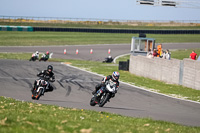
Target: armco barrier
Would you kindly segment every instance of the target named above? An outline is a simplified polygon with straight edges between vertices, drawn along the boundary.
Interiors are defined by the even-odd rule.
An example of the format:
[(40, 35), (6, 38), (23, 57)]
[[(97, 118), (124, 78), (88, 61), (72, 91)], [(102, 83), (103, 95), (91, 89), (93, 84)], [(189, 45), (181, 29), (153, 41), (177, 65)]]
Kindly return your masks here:
[(1, 26), (0, 24), (0, 31), (40, 31), (57, 32), (84, 32), (101, 33), (119, 33), (136, 34), (144, 33), (147, 34), (200, 34), (200, 30), (140, 30), (122, 29), (100, 29), (82, 28), (58, 28), (40, 27), (22, 26)]
[(180, 60), (174, 59), (169, 60), (160, 58), (148, 58), (145, 56), (135, 56), (131, 55), (130, 57), (130, 61), (129, 68), (130, 73), (149, 78), (166, 82), (166, 83), (182, 85), (187, 87), (195, 89), (200, 90), (200, 61), (196, 61), (189, 59)]
[(33, 27), (29, 26), (4, 26), (0, 25), (0, 31), (33, 31)]
[(128, 30), (122, 29), (98, 29), (82, 28), (56, 28), (40, 27), (33, 27), (33, 30), (36, 31), (41, 31), (58, 32), (85, 32), (102, 33), (122, 33), (135, 34), (139, 33), (152, 34), (200, 34), (200, 30), (132, 30), (126, 29)]

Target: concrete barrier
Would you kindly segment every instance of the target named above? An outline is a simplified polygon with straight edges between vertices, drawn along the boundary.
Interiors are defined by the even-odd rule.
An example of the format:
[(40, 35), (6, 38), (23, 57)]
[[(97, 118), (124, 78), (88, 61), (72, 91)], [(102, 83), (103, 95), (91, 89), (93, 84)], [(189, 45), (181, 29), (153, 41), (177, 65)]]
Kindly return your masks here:
[(184, 60), (183, 79), (183, 86), (189, 87), (192, 88), (199, 90), (200, 90), (200, 61), (196, 61), (188, 59), (184, 59), (183, 62)]
[(195, 61), (188, 59), (181, 60), (175, 59), (168, 60), (160, 58), (148, 58), (145, 56), (135, 56), (131, 55), (130, 57), (130, 61), (129, 68), (130, 73), (149, 78), (156, 80), (163, 81), (167, 83), (174, 84), (182, 85), (191, 88), (200, 90), (200, 63), (199, 61)]

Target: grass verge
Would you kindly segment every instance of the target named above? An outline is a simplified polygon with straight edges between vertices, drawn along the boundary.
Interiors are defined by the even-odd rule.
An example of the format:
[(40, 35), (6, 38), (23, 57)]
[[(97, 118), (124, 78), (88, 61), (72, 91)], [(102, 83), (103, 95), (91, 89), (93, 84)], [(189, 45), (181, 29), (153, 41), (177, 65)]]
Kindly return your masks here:
[[(36, 46), (63, 45), (77, 45), (98, 44), (117, 44), (130, 43), (133, 36), (138, 37), (138, 34), (117, 34), (109, 33), (91, 33), (71, 32), (27, 32), (7, 31), (0, 31), (0, 46)], [(178, 34), (174, 35), (168, 34), (169, 35), (163, 34), (159, 34), (161, 35), (155, 34), (147, 34), (147, 37), (156, 39), (156, 42), (161, 43), (178, 43), (191, 42), (189, 43), (196, 42), (200, 42), (200, 34)]]
[(105, 133), (123, 133), (125, 132), (134, 133), (138, 132), (143, 133), (149, 132), (148, 133), (160, 132), (158, 133), (175, 132), (173, 133), (181, 132), (196, 133), (200, 132), (200, 127), (189, 127), (167, 122), (161, 121), (156, 121), (146, 118), (135, 118), (122, 116), (120, 115), (103, 112), (99, 112), (80, 109), (70, 108), (66, 108), (50, 105), (46, 105), (27, 102), (19, 101), (15, 100), (11, 98), (0, 97), (0, 132), (3, 133), (17, 133), (15, 132), (26, 133), (44, 132), (53, 133), (58, 132), (62, 133), (66, 132), (67, 133), (100, 133), (98, 132)]

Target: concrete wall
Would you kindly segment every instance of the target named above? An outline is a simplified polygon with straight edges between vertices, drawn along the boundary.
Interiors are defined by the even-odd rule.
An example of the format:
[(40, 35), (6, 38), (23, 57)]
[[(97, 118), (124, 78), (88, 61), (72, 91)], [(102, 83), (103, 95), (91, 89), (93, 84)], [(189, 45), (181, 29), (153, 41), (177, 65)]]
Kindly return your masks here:
[(189, 87), (195, 89), (199, 89), (200, 91), (200, 62), (191, 60), (189, 59), (180, 60), (174, 59), (169, 60), (158, 58), (148, 58), (144, 56), (135, 56), (131, 55), (130, 58), (130, 62), (129, 69), (130, 73), (145, 77), (146, 77), (157, 80), (163, 81), (167, 83), (173, 84), (177, 84)]
[(192, 88), (199, 90), (200, 90), (200, 61), (196, 61), (188, 59), (184, 59), (183, 77), (183, 86), (184, 86)]

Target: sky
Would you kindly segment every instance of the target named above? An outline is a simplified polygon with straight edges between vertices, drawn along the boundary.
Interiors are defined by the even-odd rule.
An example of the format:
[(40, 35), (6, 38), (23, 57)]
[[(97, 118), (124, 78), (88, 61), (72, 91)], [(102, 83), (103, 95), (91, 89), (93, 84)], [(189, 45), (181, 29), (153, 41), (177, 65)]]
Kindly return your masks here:
[(186, 8), (164, 7), (158, 6), (138, 5), (135, 0), (0, 0), (0, 16), (22, 16), (45, 17), (54, 17), (77, 18), (94, 18), (99, 19), (132, 20), (166, 20), (170, 21), (181, 20), (199, 20), (198, 22), (200, 23), (200, 9)]

